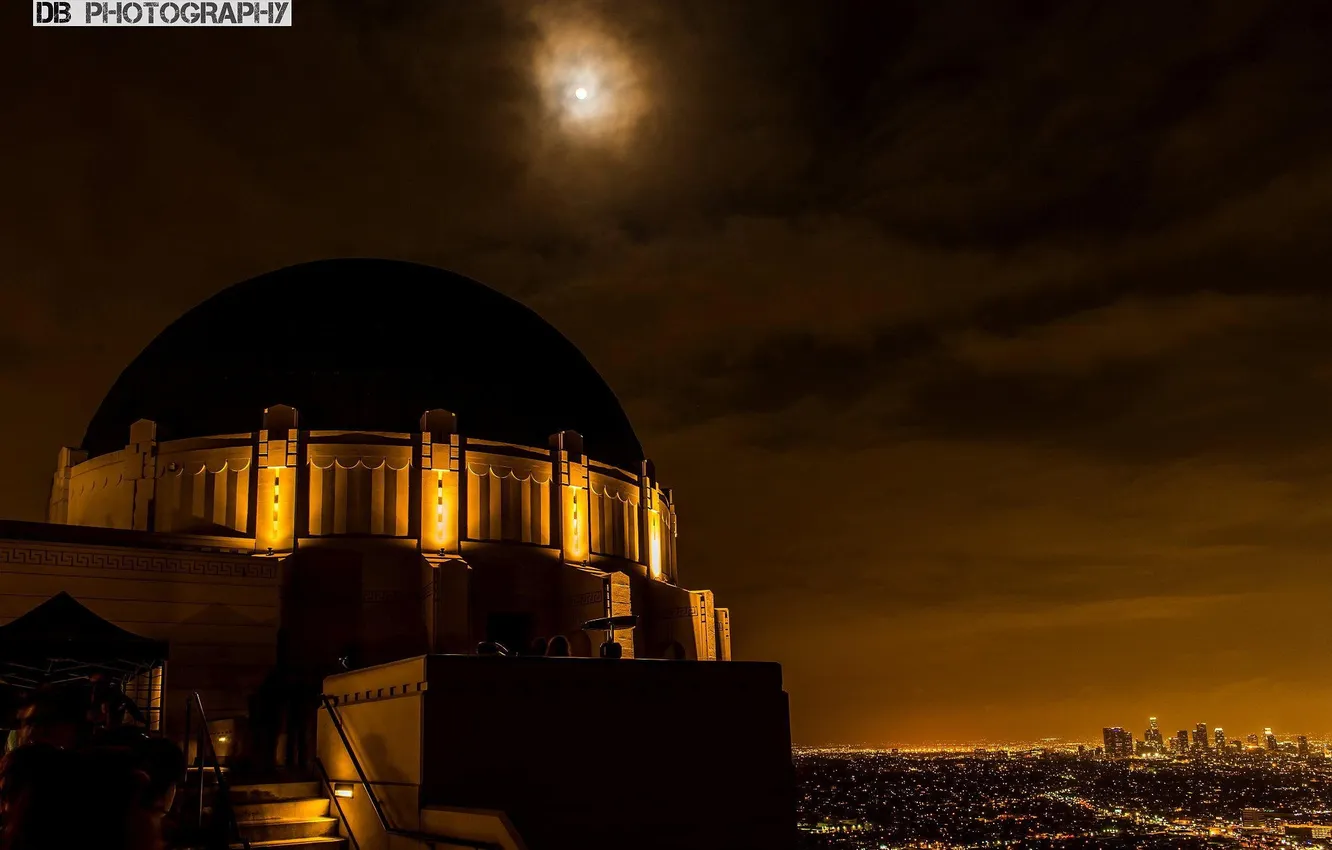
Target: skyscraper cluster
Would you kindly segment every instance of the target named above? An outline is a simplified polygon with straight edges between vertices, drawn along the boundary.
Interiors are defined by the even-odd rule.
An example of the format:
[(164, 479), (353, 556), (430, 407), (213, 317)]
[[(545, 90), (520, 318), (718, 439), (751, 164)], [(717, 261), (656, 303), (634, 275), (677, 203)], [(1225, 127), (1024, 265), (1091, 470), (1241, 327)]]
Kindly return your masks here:
[(1193, 735), (1193, 748), (1197, 750), (1206, 750), (1210, 748), (1208, 737), (1208, 728), (1206, 723), (1198, 723), (1195, 727)]
[(1165, 748), (1165, 744), (1156, 716), (1149, 718), (1149, 727), (1145, 733), (1144, 742), (1145, 748), (1152, 752), (1159, 753), (1164, 752)]
[(1208, 724), (1200, 722), (1192, 730), (1182, 729), (1168, 739), (1163, 735), (1157, 717), (1151, 717), (1142, 740), (1135, 743), (1133, 735), (1122, 727), (1107, 727), (1103, 729), (1104, 755), (1111, 759), (1125, 758), (1135, 755), (1162, 755), (1168, 752), (1178, 754), (1193, 753), (1198, 754), (1242, 751), (1247, 746), (1252, 749), (1262, 748), (1270, 752), (1285, 752), (1305, 757), (1311, 754), (1307, 736), (1298, 736), (1294, 743), (1280, 744), (1269, 726), (1264, 729), (1262, 737), (1256, 734), (1248, 734), (1244, 742), (1237, 738), (1228, 740), (1223, 728), (1219, 727), (1209, 730)]

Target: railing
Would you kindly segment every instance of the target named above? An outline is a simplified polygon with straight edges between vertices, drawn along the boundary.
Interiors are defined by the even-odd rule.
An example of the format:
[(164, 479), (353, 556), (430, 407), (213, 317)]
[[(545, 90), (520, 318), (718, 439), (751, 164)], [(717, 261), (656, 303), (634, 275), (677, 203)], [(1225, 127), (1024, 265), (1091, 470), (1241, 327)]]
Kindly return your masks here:
[(196, 749), (195, 762), (199, 783), (198, 812), (197, 828), (202, 834), (204, 827), (204, 808), (205, 774), (210, 756), (215, 785), (212, 814), (213, 818), (210, 845), (223, 850), (237, 843), (245, 850), (250, 850), (250, 844), (241, 833), (230, 798), (230, 788), (212, 743), (212, 737), (199, 693), (195, 691), (188, 698), (185, 722), (185, 740), (188, 751), (193, 716), (197, 711), (199, 728), (195, 741)]
[[(367, 775), (352, 746), (332, 698), (324, 693), (321, 697), (322, 707), (328, 715), (380, 825), (386, 835), (403, 837), (419, 841), (428, 845), (444, 844), (476, 850), (502, 850), (500, 845), (449, 836), (395, 828), (388, 819)], [(328, 773), (322, 762), (316, 757), (316, 764), (331, 792), (332, 784)]]
[(337, 795), (335, 786), (321, 760), (316, 755), (314, 760), (323, 786), (327, 795), (333, 806), (340, 821), (346, 832), (346, 836), (353, 850), (359, 850), (359, 845), (346, 813), (343, 809), (342, 799)]

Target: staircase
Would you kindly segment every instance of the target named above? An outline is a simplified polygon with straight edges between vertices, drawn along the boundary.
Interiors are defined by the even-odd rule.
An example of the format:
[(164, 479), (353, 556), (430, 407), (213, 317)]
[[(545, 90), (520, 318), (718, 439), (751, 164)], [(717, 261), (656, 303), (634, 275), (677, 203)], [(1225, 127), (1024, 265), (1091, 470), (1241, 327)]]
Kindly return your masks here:
[[(332, 814), (331, 803), (321, 783), (300, 781), (235, 785), (230, 788), (232, 807), (242, 836), (253, 850), (276, 847), (280, 850), (347, 850), (347, 838), (340, 835), (340, 819)], [(233, 843), (232, 848), (241, 847)]]
[(270, 847), (292, 850), (345, 850), (347, 839), (339, 835), (340, 820), (331, 814), (330, 800), (319, 782), (284, 782), (232, 786), (231, 791), (234, 812), (242, 834), (253, 850)]

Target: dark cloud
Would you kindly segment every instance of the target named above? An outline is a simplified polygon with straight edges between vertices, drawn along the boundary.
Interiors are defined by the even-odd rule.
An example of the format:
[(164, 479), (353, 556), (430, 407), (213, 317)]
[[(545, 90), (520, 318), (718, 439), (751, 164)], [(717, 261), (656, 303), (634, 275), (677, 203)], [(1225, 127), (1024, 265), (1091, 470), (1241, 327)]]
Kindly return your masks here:
[[(798, 741), (1083, 733), (1149, 713), (1215, 717), (1228, 727), (1315, 723), (1323, 639), (1287, 605), (1324, 606), (1332, 459), (1323, 434), (1332, 416), (1332, 322), (1325, 285), (1332, 267), (1332, 67), (1323, 44), (1332, 12), (1318, 4), (858, 3), (382, 2), (302, 3), (291, 30), (193, 33), (32, 30), (15, 3), (0, 34), (0, 72), (17, 84), (0, 105), (1, 210), (0, 394), (5, 404), (0, 514), (39, 518), (57, 446), (76, 440), (116, 371), (177, 314), (232, 282), (289, 263), (330, 255), (387, 255), (452, 267), (526, 300), (576, 341), (618, 390), (681, 505), (684, 580), (713, 588), (733, 608), (740, 654), (785, 662)], [(551, 100), (551, 56), (595, 55), (621, 108), (596, 126), (571, 124)], [(1202, 646), (1215, 662), (1183, 670), (1167, 661)], [(1107, 686), (1104, 671), (1134, 658), (1135, 681)]]

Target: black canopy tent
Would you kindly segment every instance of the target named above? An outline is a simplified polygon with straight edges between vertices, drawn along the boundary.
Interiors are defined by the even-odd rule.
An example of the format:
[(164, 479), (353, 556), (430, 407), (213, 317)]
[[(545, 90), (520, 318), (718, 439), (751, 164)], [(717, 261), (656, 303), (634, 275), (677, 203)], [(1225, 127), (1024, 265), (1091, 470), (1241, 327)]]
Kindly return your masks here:
[(101, 618), (65, 592), (61, 592), (0, 629), (0, 683), (21, 692), (45, 685), (62, 684), (84, 680), (99, 675), (122, 683), (126, 692), (150, 718), (150, 724), (156, 727), (160, 709), (162, 672), (168, 653), (168, 643), (136, 635)]

